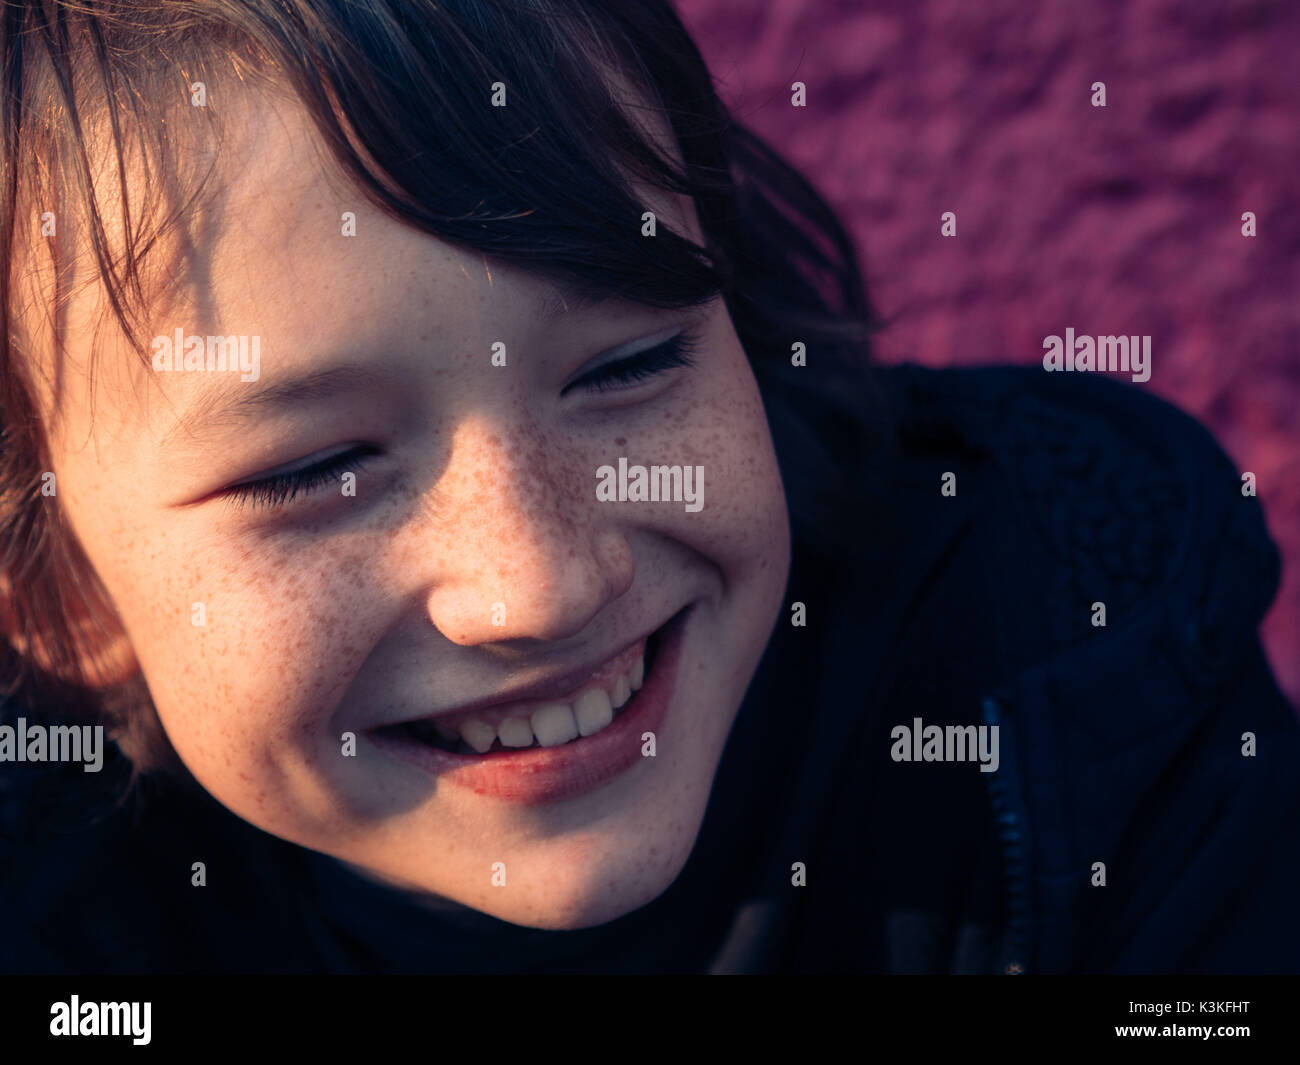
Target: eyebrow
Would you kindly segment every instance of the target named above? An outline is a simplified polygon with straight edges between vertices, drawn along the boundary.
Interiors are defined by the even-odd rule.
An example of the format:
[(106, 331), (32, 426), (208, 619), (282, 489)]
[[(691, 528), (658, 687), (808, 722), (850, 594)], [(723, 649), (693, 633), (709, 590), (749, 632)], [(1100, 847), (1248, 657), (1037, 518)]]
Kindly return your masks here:
[(306, 372), (261, 385), (251, 390), (239, 385), (204, 393), (189, 406), (159, 444), (164, 448), (175, 442), (183, 434), (199, 441), (232, 424), (249, 421), (266, 414), (290, 409), (305, 402), (331, 397), (348, 390), (374, 386), (388, 379), (390, 374), (386, 368), (373, 366), (341, 365)]
[(544, 324), (550, 324), (563, 315), (574, 314), (593, 309), (614, 301), (615, 297), (597, 291), (590, 287), (582, 286), (573, 282), (558, 282), (553, 284), (556, 293), (543, 299), (539, 306), (539, 315)]
[[(596, 310), (622, 302), (635, 303), (639, 301), (600, 289), (593, 283), (584, 283), (572, 280), (552, 281), (554, 294), (541, 300), (538, 305), (539, 315), (544, 324), (551, 324), (564, 315)], [(702, 308), (713, 302), (721, 292), (720, 285), (696, 302), (675, 308), (679, 310), (693, 310)], [(674, 308), (662, 307), (666, 310)]]

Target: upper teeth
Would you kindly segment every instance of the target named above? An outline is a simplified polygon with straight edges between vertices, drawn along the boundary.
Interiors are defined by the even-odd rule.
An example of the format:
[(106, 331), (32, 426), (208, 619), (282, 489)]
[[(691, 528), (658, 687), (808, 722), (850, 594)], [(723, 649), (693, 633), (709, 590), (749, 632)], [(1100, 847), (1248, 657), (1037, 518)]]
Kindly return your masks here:
[(478, 753), (486, 753), (499, 737), (503, 747), (522, 748), (531, 746), (535, 740), (542, 747), (556, 746), (599, 732), (611, 723), (615, 712), (627, 703), (633, 692), (641, 688), (644, 678), (644, 645), (631, 665), (609, 678), (593, 683), (575, 696), (572, 702), (549, 702), (534, 709), (526, 716), (520, 714), (509, 716), (495, 725), (473, 716), (462, 719), (456, 729), (435, 718), (432, 725), (445, 740), (453, 741), (458, 737)]

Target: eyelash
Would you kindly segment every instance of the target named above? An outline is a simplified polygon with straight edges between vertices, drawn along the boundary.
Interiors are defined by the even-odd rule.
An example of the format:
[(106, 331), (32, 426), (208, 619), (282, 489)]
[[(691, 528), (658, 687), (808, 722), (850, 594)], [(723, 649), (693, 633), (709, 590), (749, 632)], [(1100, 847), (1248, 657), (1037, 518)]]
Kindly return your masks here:
[(306, 494), (347, 472), (355, 472), (379, 452), (374, 447), (364, 446), (344, 452), (311, 466), (236, 486), (228, 490), (227, 495), (235, 505), (271, 509), (281, 506), (301, 493)]
[(573, 382), (565, 391), (578, 386), (597, 392), (609, 391), (640, 382), (669, 369), (695, 365), (694, 353), (698, 350), (699, 338), (684, 331), (654, 347), (608, 363)]
[[(344, 452), (311, 466), (236, 486), (228, 490), (227, 495), (235, 505), (271, 509), (282, 506), (300, 494), (308, 494), (346, 472), (356, 472), (379, 451), (367, 445)], [(578, 386), (597, 392), (615, 390), (637, 383), (670, 369), (695, 365), (694, 353), (698, 350), (698, 338), (682, 332), (654, 347), (604, 365), (574, 382), (565, 391)]]

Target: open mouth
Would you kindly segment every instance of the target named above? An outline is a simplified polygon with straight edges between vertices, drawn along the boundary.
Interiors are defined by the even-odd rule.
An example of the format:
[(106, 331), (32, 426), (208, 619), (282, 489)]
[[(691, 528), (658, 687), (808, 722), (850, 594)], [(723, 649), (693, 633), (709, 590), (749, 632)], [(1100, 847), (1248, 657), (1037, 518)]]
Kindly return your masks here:
[(643, 784), (653, 773), (657, 746), (673, 734), (670, 719), (682, 667), (686, 633), (695, 604), (684, 607), (660, 629), (623, 650), (581, 682), (563, 696), (505, 702), (372, 729), (368, 733), (376, 748), (392, 759), (418, 770), (435, 781), (487, 798), (526, 805), (564, 801), (585, 795), (640, 766)]
[(574, 744), (604, 731), (627, 710), (652, 669), (669, 623), (623, 651), (595, 672), (582, 686), (563, 698), (448, 714), (387, 726), (374, 730), (377, 737), (416, 742), (451, 754), (483, 757)]

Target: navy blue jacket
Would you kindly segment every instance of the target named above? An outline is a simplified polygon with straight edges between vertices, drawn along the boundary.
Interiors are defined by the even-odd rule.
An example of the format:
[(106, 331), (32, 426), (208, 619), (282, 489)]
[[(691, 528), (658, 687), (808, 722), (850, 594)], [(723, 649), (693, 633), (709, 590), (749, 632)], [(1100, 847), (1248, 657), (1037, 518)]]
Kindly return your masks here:
[[(998, 660), (997, 681), (979, 694), (984, 722), (1001, 726), (1001, 768), (989, 776), (1009, 909), (1009, 967), (1034, 972), (1300, 971), (1300, 723), (1271, 676), (1256, 631), (1279, 586), (1279, 561), (1256, 498), (1243, 495), (1241, 474), (1197, 422), (1135, 386), (1088, 375), (1008, 369), (899, 372), (916, 453), (927, 439), (942, 464), (975, 473), (976, 490), (958, 473), (958, 496), (929, 505), (943, 540), (976, 512), (978, 551), (986, 571), (987, 615)], [(1095, 602), (1106, 605), (1106, 626), (1093, 625)], [(1098, 862), (1104, 863), (1105, 885), (1094, 885)]]

